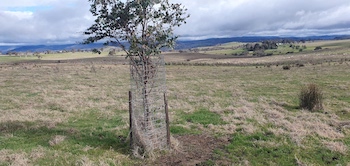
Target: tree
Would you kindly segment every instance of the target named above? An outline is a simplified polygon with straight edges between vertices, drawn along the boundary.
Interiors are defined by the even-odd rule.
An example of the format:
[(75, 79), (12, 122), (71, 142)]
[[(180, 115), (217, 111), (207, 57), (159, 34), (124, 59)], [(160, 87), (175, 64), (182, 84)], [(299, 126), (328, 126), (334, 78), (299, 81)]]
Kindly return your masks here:
[[(157, 67), (155, 57), (161, 54), (161, 50), (165, 48), (173, 48), (176, 40), (178, 36), (174, 35), (173, 28), (182, 25), (189, 16), (186, 13), (187, 10), (182, 5), (177, 3), (173, 4), (166, 0), (89, 0), (91, 4), (90, 12), (96, 17), (95, 23), (85, 31), (85, 34), (90, 36), (84, 42), (86, 44), (104, 40), (106, 45), (111, 43), (119, 45), (126, 53), (130, 61), (131, 71), (131, 77), (138, 89), (139, 94), (142, 95), (143, 115), (144, 121), (137, 125), (143, 130), (150, 129), (152, 117), (154, 113), (153, 107), (151, 107), (151, 98), (153, 87), (155, 83), (152, 79), (157, 76)], [(154, 148), (148, 146), (144, 141), (140, 140), (139, 144), (144, 151), (149, 151)]]
[(314, 50), (322, 50), (322, 47), (321, 46), (317, 46)]
[(173, 48), (177, 37), (173, 33), (173, 28), (179, 26), (183, 23), (186, 23), (185, 19), (190, 16), (185, 14), (187, 10), (180, 4), (171, 4), (166, 0), (127, 0), (125, 3), (120, 0), (88, 0), (92, 2), (90, 12), (97, 17), (94, 24), (84, 33), (91, 36), (84, 41), (86, 44), (95, 42), (103, 39), (107, 39), (106, 44), (112, 43), (117, 44), (127, 53), (127, 57), (135, 61), (137, 57), (140, 60), (146, 60), (148, 56), (153, 55), (160, 54), (162, 48)]

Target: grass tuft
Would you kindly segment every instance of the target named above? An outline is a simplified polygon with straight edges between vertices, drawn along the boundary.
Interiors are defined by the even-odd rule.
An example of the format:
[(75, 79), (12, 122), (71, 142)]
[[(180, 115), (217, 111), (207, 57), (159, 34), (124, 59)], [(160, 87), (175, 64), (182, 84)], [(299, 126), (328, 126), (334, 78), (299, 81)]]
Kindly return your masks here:
[(309, 84), (301, 89), (301, 91), (299, 95), (300, 104), (300, 108), (306, 109), (312, 111), (318, 111), (323, 109), (322, 103), (323, 97), (321, 89), (315, 84)]

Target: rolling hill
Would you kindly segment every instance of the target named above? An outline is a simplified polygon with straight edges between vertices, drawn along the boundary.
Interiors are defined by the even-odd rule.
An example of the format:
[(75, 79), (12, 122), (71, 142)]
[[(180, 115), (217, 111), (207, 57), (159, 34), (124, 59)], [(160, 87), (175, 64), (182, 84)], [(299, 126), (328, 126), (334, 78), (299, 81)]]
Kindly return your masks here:
[[(330, 40), (334, 39), (336, 40), (349, 38), (350, 36), (338, 35), (340, 36), (319, 36), (297, 37), (287, 37), (265, 36), (250, 36), (242, 37), (220, 38), (213, 38), (201, 40), (179, 40), (176, 45), (175, 49), (179, 50), (184, 49), (189, 49), (193, 48), (200, 47), (212, 46), (230, 42), (257, 42), (265, 40), (285, 39), (298, 40)], [(8, 45), (0, 46), (0, 53), (4, 54), (8, 52), (28, 52), (26, 51), (35, 52), (41, 52), (51, 50), (49, 51), (72, 50), (89, 50), (104, 47), (103, 43), (96, 43), (87, 45), (81, 44), (71, 44), (49, 45)]]

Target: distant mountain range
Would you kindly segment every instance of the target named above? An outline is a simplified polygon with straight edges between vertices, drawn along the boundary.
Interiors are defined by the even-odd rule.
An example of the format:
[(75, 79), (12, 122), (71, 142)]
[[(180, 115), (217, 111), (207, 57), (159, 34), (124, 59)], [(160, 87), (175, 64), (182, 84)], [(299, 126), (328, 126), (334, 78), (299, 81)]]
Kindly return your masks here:
[[(230, 42), (258, 42), (266, 40), (287, 39), (298, 41), (301, 40), (333, 40), (350, 39), (350, 35), (331, 35), (329, 36), (319, 36), (297, 37), (287, 37), (265, 36), (254, 36), (242, 37), (220, 38), (213, 38), (202, 40), (196, 40), (178, 41), (175, 49), (180, 50), (185, 49), (189, 49), (199, 47), (213, 46)], [(105, 46), (101, 43), (94, 43), (86, 45), (80, 44), (72, 44), (50, 45), (12, 45), (0, 46), (0, 53), (4, 54), (8, 52), (29, 52), (27, 51), (34, 52), (55, 51), (59, 51), (68, 50), (66, 51), (75, 50), (89, 50), (101, 48)]]

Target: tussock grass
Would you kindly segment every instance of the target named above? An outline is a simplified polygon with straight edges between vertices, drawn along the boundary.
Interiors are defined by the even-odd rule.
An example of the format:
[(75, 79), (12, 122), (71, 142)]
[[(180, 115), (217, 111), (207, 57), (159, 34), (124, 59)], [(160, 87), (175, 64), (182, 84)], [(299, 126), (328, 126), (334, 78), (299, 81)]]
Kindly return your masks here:
[(314, 111), (318, 111), (323, 109), (322, 102), (323, 98), (322, 97), (322, 91), (317, 85), (313, 84), (308, 84), (308, 85), (303, 87), (300, 92), (299, 96), (300, 104), (300, 108), (309, 109), (307, 110)]

